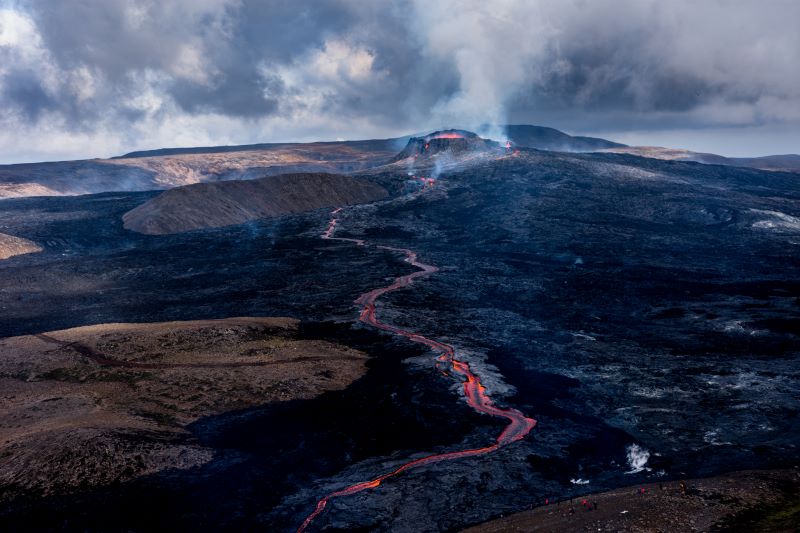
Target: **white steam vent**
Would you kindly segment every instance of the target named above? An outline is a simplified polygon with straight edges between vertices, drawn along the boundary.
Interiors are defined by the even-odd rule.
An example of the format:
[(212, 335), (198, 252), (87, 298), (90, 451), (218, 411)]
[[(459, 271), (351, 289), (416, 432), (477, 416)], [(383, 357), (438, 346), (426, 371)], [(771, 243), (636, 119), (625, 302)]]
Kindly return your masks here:
[(631, 474), (640, 472), (644, 470), (651, 470), (645, 466), (650, 458), (650, 452), (637, 444), (632, 444), (626, 447), (627, 461), (631, 469), (625, 473)]

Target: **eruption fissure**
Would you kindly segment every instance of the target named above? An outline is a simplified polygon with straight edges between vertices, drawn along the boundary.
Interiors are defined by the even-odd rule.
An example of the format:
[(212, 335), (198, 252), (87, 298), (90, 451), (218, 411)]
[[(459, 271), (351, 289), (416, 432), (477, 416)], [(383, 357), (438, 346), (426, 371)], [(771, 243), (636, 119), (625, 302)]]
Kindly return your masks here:
[[(493, 444), (483, 447), (430, 455), (404, 463), (393, 470), (368, 481), (357, 483), (326, 495), (319, 500), (314, 510), (304, 521), (298, 529), (298, 533), (303, 533), (316, 517), (320, 515), (332, 499), (351, 495), (377, 487), (385, 480), (410, 469), (443, 461), (488, 454), (504, 446), (524, 438), (535, 426), (537, 422), (515, 409), (496, 407), (479, 378), (471, 369), (468, 363), (457, 358), (454, 347), (405, 329), (381, 322), (376, 315), (376, 301), (383, 295), (409, 286), (416, 279), (428, 276), (440, 270), (435, 266), (421, 262), (416, 252), (409, 249), (384, 246), (377, 247), (405, 255), (404, 261), (419, 269), (415, 272), (397, 277), (390, 285), (374, 289), (361, 295), (355, 302), (362, 307), (359, 317), (360, 321), (382, 330), (405, 337), (414, 342), (422, 344), (439, 353), (436, 359), (437, 370), (447, 377), (458, 376), (463, 379), (462, 392), (467, 403), (476, 411), (490, 415), (507, 419), (509, 422)], [(359, 246), (366, 246), (365, 240), (332, 236), (338, 224), (337, 216), (343, 208), (338, 208), (331, 212), (332, 217), (320, 238), (327, 240), (335, 240), (354, 243)]]

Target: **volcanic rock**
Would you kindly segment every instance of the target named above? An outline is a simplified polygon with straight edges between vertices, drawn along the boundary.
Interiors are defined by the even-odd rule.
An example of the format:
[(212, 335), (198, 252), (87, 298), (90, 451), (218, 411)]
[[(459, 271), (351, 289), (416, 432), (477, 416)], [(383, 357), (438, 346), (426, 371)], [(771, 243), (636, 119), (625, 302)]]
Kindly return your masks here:
[(575, 498), (570, 501), (550, 501), (545, 505), (497, 519), (466, 529), (461, 533), (497, 533), (511, 531), (559, 531), (564, 532), (595, 531), (720, 531), (793, 531), (797, 525), (800, 484), (800, 475), (796, 469), (768, 471), (745, 471), (709, 478), (644, 484)]
[[(357, 324), (356, 297), (415, 270), (395, 248), (409, 248), (441, 271), (380, 302), (378, 315), (388, 323), (455, 345), (479, 373), (497, 404), (516, 408), (541, 422), (531, 436), (489, 455), (413, 469), (373, 490), (332, 500), (312, 526), (318, 530), (453, 531), (554, 498), (561, 500), (629, 485), (797, 464), (798, 362), (797, 253), (800, 213), (795, 174), (604, 153), (572, 154), (523, 148), (480, 152), (430, 158), (424, 164), (444, 163), (434, 185), (367, 209), (345, 209), (340, 213), (334, 236), (366, 240), (367, 245), (320, 239), (331, 219), (321, 210), (268, 223), (153, 238), (123, 230), (119, 217), (159, 193), (138, 193), (6, 201), (0, 220), (6, 232), (47, 242), (48, 253), (35, 261), (11, 260), (0, 268), (0, 332), (21, 335), (90, 324), (183, 320), (240, 314), (293, 315), (307, 321), (301, 331), (379, 354), (355, 386), (314, 399), (220, 414), (190, 424), (199, 440), (185, 440), (186, 458), (168, 479), (159, 465), (173, 461), (171, 453), (142, 452), (143, 466), (120, 459), (121, 468), (158, 475), (126, 486), (83, 492), (73, 500), (35, 500), (29, 510), (0, 511), (0, 530), (58, 529), (67, 520), (71, 529), (122, 530), (142, 519), (138, 529), (296, 530), (324, 494), (381, 475), (407, 459), (494, 443), (503, 422), (474, 412), (460, 397), (459, 383), (434, 371), (435, 353)], [(223, 399), (234, 377), (269, 368), (219, 369), (129, 369), (101, 366), (70, 348), (29, 338), (41, 356), (22, 359), (28, 366), (0, 368), (0, 388), (27, 418), (63, 407), (92, 414), (135, 394), (147, 412), (128, 417), (161, 431), (190, 408)], [(98, 445), (122, 456), (157, 439), (129, 440), (84, 437), (77, 431), (46, 439), (0, 446), (0, 470), (13, 450), (13, 480), (70, 470), (72, 450), (98, 455)], [(117, 360), (178, 363), (166, 347), (134, 354), (136, 342), (101, 342), (94, 349)], [(408, 160), (358, 175), (364, 179), (406, 182), (409, 169), (422, 178), (428, 169), (406, 168)], [(251, 392), (238, 377), (229, 397), (258, 398), (264, 390), (258, 381)], [(650, 454), (644, 470), (635, 473), (630, 453), (633, 444)], [(84, 400), (66, 392), (86, 385), (111, 391)], [(175, 373), (189, 390), (159, 388), (164, 375)], [(14, 431), (29, 432), (33, 420), (9, 413)], [(211, 450), (216, 459), (188, 471), (183, 465), (201, 463)], [(295, 386), (291, 380), (266, 392), (278, 394)], [(97, 475), (117, 470), (103, 458)], [(62, 332), (55, 339), (92, 345)], [(0, 362), (9, 360), (11, 347), (0, 345)], [(27, 390), (43, 399), (71, 396), (65, 400), (30, 401)], [(296, 384), (326, 377), (304, 373)], [(645, 513), (661, 500), (644, 499)]]
[(141, 233), (155, 235), (179, 233), (198, 229), (229, 226), (255, 220), (322, 208), (371, 202), (388, 196), (387, 191), (379, 186), (361, 179), (341, 175), (317, 173), (313, 174), (286, 174), (245, 181), (240, 180), (190, 185), (169, 190), (123, 215), (124, 228)]

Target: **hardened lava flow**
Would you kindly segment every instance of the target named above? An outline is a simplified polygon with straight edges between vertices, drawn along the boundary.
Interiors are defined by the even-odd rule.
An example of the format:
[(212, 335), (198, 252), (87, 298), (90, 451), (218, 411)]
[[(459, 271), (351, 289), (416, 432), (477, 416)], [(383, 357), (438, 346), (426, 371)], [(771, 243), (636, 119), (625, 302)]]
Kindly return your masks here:
[[(376, 300), (385, 294), (407, 287), (416, 279), (428, 276), (438, 271), (437, 267), (419, 261), (416, 253), (410, 249), (379, 246), (379, 248), (394, 251), (404, 254), (406, 262), (420, 269), (416, 272), (398, 277), (390, 285), (372, 290), (361, 295), (355, 302), (363, 307), (358, 320), (380, 329), (405, 337), (410, 340), (427, 346), (440, 354), (437, 358), (437, 366), (447, 375), (453, 374), (463, 379), (463, 394), (468, 404), (478, 412), (504, 418), (509, 421), (494, 443), (489, 446), (431, 455), (407, 462), (394, 469), (371, 480), (355, 484), (326, 495), (319, 500), (314, 511), (306, 518), (297, 531), (303, 533), (316, 517), (322, 513), (329, 501), (335, 498), (352, 495), (368, 489), (376, 488), (385, 480), (410, 469), (442, 461), (487, 454), (493, 452), (506, 445), (524, 438), (536, 426), (536, 420), (528, 417), (516, 409), (498, 407), (493, 404), (478, 376), (472, 372), (468, 364), (456, 358), (455, 350), (452, 346), (382, 322), (376, 316)], [(359, 246), (366, 246), (366, 241), (359, 239), (333, 237), (338, 222), (337, 215), (342, 209), (337, 207), (332, 213), (333, 217), (320, 238), (328, 240), (336, 240), (354, 243)]]

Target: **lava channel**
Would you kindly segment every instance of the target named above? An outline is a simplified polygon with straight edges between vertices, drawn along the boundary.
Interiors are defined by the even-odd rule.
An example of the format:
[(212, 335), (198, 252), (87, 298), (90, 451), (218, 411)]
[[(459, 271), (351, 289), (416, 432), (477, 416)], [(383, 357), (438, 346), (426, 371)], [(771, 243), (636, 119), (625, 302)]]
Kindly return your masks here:
[[(413, 273), (397, 277), (390, 285), (374, 289), (361, 295), (355, 302), (362, 307), (359, 321), (427, 346), (440, 354), (437, 358), (437, 368), (448, 368), (450, 373), (463, 378), (463, 394), (468, 404), (476, 411), (490, 415), (507, 419), (509, 423), (491, 445), (479, 448), (461, 450), (431, 455), (407, 462), (394, 469), (371, 480), (354, 484), (326, 495), (319, 500), (314, 510), (297, 529), (298, 533), (303, 533), (332, 499), (347, 496), (378, 487), (383, 481), (410, 469), (442, 461), (482, 455), (493, 452), (504, 446), (524, 438), (535, 426), (537, 421), (512, 408), (501, 408), (494, 405), (479, 377), (471, 371), (469, 364), (456, 358), (455, 349), (449, 345), (423, 336), (417, 333), (381, 322), (376, 315), (376, 301), (383, 295), (409, 286), (415, 279), (428, 276), (438, 271), (437, 267), (419, 261), (417, 253), (409, 249), (383, 246), (377, 248), (398, 252), (404, 255), (406, 262), (420, 269)], [(360, 246), (366, 246), (365, 240), (333, 237), (338, 221), (337, 215), (343, 208), (338, 208), (331, 212), (333, 216), (322, 235), (322, 239), (350, 242)]]

